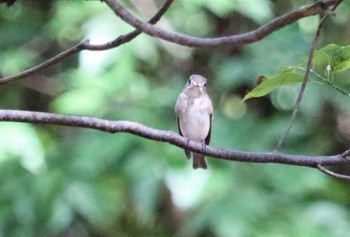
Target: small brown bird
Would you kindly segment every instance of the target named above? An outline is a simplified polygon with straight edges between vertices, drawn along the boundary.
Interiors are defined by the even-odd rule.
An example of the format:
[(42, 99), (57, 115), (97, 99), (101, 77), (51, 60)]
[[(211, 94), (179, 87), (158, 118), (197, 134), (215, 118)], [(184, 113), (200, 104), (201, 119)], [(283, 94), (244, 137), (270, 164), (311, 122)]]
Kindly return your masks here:
[[(201, 142), (204, 147), (204, 143), (208, 145), (210, 141), (213, 110), (212, 102), (206, 91), (206, 87), (207, 79), (200, 75), (190, 75), (189, 80), (178, 97), (175, 107), (175, 111), (180, 135), (181, 135), (190, 140)], [(206, 169), (207, 165), (204, 158), (204, 155), (185, 150), (186, 155), (188, 159), (193, 158), (193, 169), (201, 168)]]

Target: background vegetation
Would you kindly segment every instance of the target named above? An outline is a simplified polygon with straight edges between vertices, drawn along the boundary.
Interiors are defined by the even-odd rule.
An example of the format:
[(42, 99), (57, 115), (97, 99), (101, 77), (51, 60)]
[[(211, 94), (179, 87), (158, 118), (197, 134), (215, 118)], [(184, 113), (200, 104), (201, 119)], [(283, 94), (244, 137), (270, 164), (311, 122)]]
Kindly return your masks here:
[[(3, 122), (0, 125), (0, 236), (238, 236), (309, 236), (330, 237), (347, 236), (350, 231), (350, 183), (333, 179), (313, 169), (278, 165), (246, 164), (208, 159), (209, 170), (193, 170), (181, 150), (171, 145), (150, 141), (126, 134), (113, 135), (85, 129)], [(264, 97), (241, 102), (244, 95), (256, 86), (256, 78), (261, 75), (275, 75), (281, 68), (299, 64), (305, 66), (308, 52), (319, 18), (315, 16), (301, 20), (274, 33), (261, 41), (248, 46), (211, 49), (187, 48), (142, 35), (131, 42), (113, 50), (98, 52), (85, 52), (30, 78), (0, 87), (0, 108), (7, 108), (93, 116), (107, 119), (136, 121), (155, 128), (177, 131), (173, 109), (177, 96), (191, 73), (201, 73), (209, 79), (209, 92), (214, 100), (215, 114), (213, 125), (211, 145), (249, 151), (272, 151), (286, 127), (299, 89), (300, 84), (284, 86)], [(0, 5), (0, 77), (12, 75), (37, 64), (88, 37), (92, 43), (104, 43), (133, 29), (115, 17), (109, 8), (99, 1), (18, 1), (11, 7)], [(177, 0), (159, 23), (161, 27), (199, 36), (208, 37), (244, 32), (253, 29), (279, 15), (313, 1)], [(299, 113), (283, 151), (295, 154), (327, 155), (340, 153), (347, 149), (350, 138), (350, 98), (331, 87), (313, 83), (308, 85)], [(326, 22), (319, 48), (331, 43), (348, 46), (350, 38), (349, 2), (345, 1), (338, 8), (337, 15)], [(136, 14), (145, 20), (151, 17), (164, 2), (155, 0), (139, 1), (123, 2)], [(344, 71), (335, 77), (333, 82), (350, 92), (349, 73)]]

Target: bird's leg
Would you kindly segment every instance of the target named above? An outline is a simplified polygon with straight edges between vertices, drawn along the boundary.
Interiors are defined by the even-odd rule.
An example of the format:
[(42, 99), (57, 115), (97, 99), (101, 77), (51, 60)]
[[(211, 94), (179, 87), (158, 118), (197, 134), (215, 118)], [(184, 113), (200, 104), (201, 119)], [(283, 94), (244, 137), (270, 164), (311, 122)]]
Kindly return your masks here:
[(205, 140), (201, 140), (201, 148), (202, 152), (204, 152), (206, 147)]
[[(185, 152), (187, 159), (191, 159), (192, 155), (190, 154), (192, 154), (189, 150), (185, 149)], [(186, 138), (186, 144), (189, 145), (190, 139), (188, 138)]]
[(186, 145), (188, 146), (190, 142), (190, 139), (186, 137)]

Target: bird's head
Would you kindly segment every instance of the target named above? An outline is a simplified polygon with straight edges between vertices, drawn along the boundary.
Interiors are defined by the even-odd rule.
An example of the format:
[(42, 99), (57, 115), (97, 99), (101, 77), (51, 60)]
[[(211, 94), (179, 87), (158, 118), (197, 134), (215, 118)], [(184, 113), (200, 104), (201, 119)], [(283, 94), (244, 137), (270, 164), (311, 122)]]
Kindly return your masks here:
[(197, 74), (191, 75), (185, 87), (185, 93), (191, 97), (197, 97), (201, 95), (206, 93), (206, 87), (207, 79), (200, 75)]

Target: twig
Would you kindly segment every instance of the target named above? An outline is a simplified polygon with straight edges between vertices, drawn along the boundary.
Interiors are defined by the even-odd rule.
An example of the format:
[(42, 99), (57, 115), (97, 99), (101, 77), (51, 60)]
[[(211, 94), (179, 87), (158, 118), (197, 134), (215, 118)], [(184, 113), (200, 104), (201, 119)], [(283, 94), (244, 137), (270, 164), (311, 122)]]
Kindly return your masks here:
[(307, 82), (308, 82), (309, 76), (312, 66), (313, 55), (318, 41), (319, 39), (321, 29), (323, 24), (322, 25), (322, 20), (318, 27), (317, 31), (311, 46), (309, 54), (309, 57), (306, 70), (303, 81), (295, 104), (293, 110), (290, 120), (289, 120), (287, 128), (282, 135), (279, 140), (277, 147), (275, 148), (275, 152), (278, 152), (281, 148), (287, 137), (290, 131), (297, 114), (301, 103), (302, 98), (304, 94)]
[(341, 159), (342, 154), (330, 156), (312, 156), (294, 155), (278, 153), (267, 153), (247, 152), (215, 148), (208, 145), (203, 151), (201, 143), (190, 141), (174, 132), (170, 131), (164, 131), (148, 127), (139, 123), (128, 121), (111, 121), (97, 118), (81, 116), (62, 115), (58, 114), (39, 112), (35, 112), (16, 110), (0, 110), (0, 121), (26, 122), (36, 124), (59, 125), (74, 127), (88, 128), (111, 133), (120, 133), (120, 132), (133, 134), (151, 140), (170, 143), (178, 147), (183, 148), (213, 157), (214, 158), (234, 161), (260, 163), (276, 163), (290, 165), (302, 166), (316, 168), (318, 164), (328, 166), (344, 164), (350, 164), (350, 159)]
[[(321, 80), (322, 82), (314, 80), (313, 82), (322, 84), (323, 86), (323, 83), (327, 85), (332, 87), (342, 94), (350, 97), (350, 93), (349, 93), (341, 88), (335, 84), (334, 84), (333, 80), (331, 81), (325, 78), (316, 72), (317, 71), (311, 70), (310, 73), (311, 73)], [(306, 69), (301, 67), (296, 68), (304, 72), (306, 71)], [(311, 81), (311, 78), (310, 79)]]
[(54, 65), (79, 52), (83, 50), (85, 46), (84, 45), (88, 44), (88, 40), (85, 40), (69, 49), (65, 50), (67, 51), (62, 52), (48, 60), (38, 65), (15, 75), (3, 78), (0, 79), (0, 85), (2, 85), (18, 80), (25, 78), (44, 70), (48, 68), (53, 65)]
[[(307, 66), (305, 73), (303, 82), (300, 89), (296, 102), (294, 106), (292, 114), (288, 124), (287, 128), (280, 138), (277, 146), (274, 152), (278, 152), (281, 148), (287, 137), (290, 131), (297, 114), (302, 100), (309, 77), (312, 67), (314, 53), (318, 42), (320, 37), (321, 30), (326, 19), (330, 13), (326, 13), (322, 18), (319, 24), (309, 52), (309, 56)], [(332, 13), (336, 8), (341, 2), (342, 1), (338, 1), (338, 3), (331, 8)]]
[(328, 85), (332, 87), (342, 94), (350, 97), (350, 93), (347, 92), (333, 83), (334, 82), (325, 81)]
[(347, 159), (350, 154), (350, 149), (349, 149), (345, 151), (341, 154), (341, 156), (343, 159)]
[[(322, 2), (318, 2), (310, 6), (298, 9), (275, 19), (274, 21), (264, 25), (253, 31), (243, 34), (209, 39), (205, 39), (188, 36), (170, 32), (164, 31), (156, 27), (151, 32), (163, 32), (160, 34), (166, 35), (170, 34), (169, 38), (176, 38), (170, 41), (184, 45), (191, 46), (210, 46), (239, 45), (247, 44), (255, 42), (265, 37), (271, 33), (277, 30), (302, 18), (321, 13), (331, 5), (338, 4), (339, 0), (329, 0)], [(147, 32), (141, 27), (135, 27), (138, 29), (107, 43), (98, 45), (90, 44), (89, 40), (85, 40), (69, 49), (34, 67), (12, 76), (0, 78), (0, 85), (7, 84), (7, 83), (22, 79), (40, 72), (84, 50), (98, 51), (102, 50), (106, 50), (117, 47), (132, 40), (142, 32)], [(174, 0), (167, 0), (157, 14), (147, 23), (140, 21), (134, 17), (123, 8), (122, 9), (131, 16), (132, 20), (136, 20), (149, 27), (153, 26), (150, 24), (155, 24), (171, 5)], [(106, 0), (106, 4), (120, 4), (111, 0)], [(117, 11), (112, 8), (115, 12)]]
[(320, 171), (326, 174), (336, 178), (348, 181), (350, 181), (350, 176), (348, 175), (344, 175), (336, 173), (332, 171), (331, 171), (323, 166), (319, 164), (318, 163), (317, 167)]
[[(66, 50), (38, 65), (15, 75), (7, 77), (0, 78), (0, 85), (6, 84), (14, 81), (22, 79), (40, 72), (54, 65), (59, 63), (64, 60), (84, 50), (97, 51), (107, 50), (113, 48), (117, 47), (125, 43), (129, 42), (136, 37), (141, 33), (139, 30), (135, 30), (127, 34), (122, 35), (110, 42), (103, 44), (98, 45), (96, 44), (90, 44), (89, 40), (85, 40), (74, 46)], [(154, 17), (152, 17), (149, 21), (150, 24), (155, 24), (165, 13), (170, 7), (174, 0), (167, 0)]]
[[(127, 34), (123, 35), (119, 37), (114, 40), (104, 44), (98, 45), (96, 45), (90, 44), (85, 47), (85, 49), (95, 51), (107, 50), (113, 48), (120, 46), (120, 45), (130, 41), (143, 32), (139, 30), (135, 30)], [(156, 24), (160, 19), (166, 12), (170, 7), (174, 0), (167, 0), (164, 4), (156, 14), (156, 15), (151, 18), (148, 22), (150, 24)]]
[(332, 6), (339, 4), (342, 0), (331, 0), (319, 1), (313, 4), (293, 11), (281, 16), (266, 24), (256, 29), (256, 30), (241, 34), (215, 38), (201, 38), (164, 30), (160, 28), (140, 20), (134, 16), (116, 0), (103, 0), (113, 11), (118, 16), (126, 22), (143, 32), (152, 36), (184, 46), (195, 47), (200, 47), (233, 46), (240, 46), (259, 41), (273, 32), (302, 18), (323, 13), (329, 9)]

